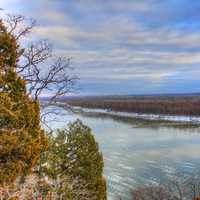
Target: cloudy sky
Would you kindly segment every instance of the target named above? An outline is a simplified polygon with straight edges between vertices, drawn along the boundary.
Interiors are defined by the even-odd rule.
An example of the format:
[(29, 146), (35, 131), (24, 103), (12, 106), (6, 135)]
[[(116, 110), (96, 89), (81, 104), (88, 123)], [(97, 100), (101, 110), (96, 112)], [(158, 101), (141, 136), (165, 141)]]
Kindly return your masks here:
[(48, 38), (54, 45), (55, 53), (72, 57), (72, 66), (75, 68), (73, 72), (79, 76), (80, 94), (140, 94), (200, 92), (200, 0), (0, 0), (0, 7), (11, 13), (19, 13), (37, 19), (38, 25), (34, 30), (34, 34), (39, 38)]

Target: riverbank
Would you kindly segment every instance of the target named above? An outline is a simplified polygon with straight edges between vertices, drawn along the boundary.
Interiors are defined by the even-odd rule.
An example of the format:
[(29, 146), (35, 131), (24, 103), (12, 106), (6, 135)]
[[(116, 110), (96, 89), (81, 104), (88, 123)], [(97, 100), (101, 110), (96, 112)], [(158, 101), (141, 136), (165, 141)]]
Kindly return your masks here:
[(200, 117), (182, 116), (159, 115), (154, 114), (148, 115), (150, 114), (141, 114), (135, 113), (119, 112), (111, 111), (103, 109), (93, 109), (78, 107), (73, 107), (73, 112), (89, 117), (106, 118), (111, 118), (115, 120), (116, 121), (121, 121), (129, 124), (133, 124), (136, 127), (164, 127), (185, 128), (196, 128), (200, 127)]

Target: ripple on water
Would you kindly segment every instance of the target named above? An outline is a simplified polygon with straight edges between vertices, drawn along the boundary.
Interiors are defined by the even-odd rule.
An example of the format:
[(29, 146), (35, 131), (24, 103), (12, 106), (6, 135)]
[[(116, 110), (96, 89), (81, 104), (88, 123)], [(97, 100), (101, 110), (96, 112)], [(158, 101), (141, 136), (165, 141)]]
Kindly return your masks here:
[(101, 151), (103, 152), (105, 164), (104, 171), (107, 180), (108, 188), (108, 200), (113, 200), (119, 193), (123, 198), (123, 200), (129, 200), (128, 196), (130, 188), (135, 188), (139, 186), (143, 186), (145, 184), (159, 183), (166, 179), (174, 178), (174, 174), (178, 174), (185, 173), (190, 175), (200, 167), (200, 135), (198, 134), (192, 129), (183, 130), (162, 128), (157, 129), (147, 128), (133, 128), (135, 127), (121, 122), (117, 122), (112, 119), (107, 118), (103, 119), (99, 118), (86, 117), (75, 115), (74, 117), (67, 115), (65, 118), (63, 114), (59, 117), (63, 120), (63, 125), (61, 122), (57, 124), (53, 120), (53, 128), (65, 127), (68, 121), (72, 121), (77, 118), (79, 118), (86, 124), (91, 127), (96, 139), (100, 146)]

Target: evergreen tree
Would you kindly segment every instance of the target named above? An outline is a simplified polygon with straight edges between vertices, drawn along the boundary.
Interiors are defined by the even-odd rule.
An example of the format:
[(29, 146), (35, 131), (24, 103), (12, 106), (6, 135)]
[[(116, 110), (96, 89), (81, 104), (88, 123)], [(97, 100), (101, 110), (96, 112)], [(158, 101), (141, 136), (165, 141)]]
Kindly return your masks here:
[(47, 148), (47, 142), (44, 131), (40, 128), (40, 109), (38, 101), (34, 101), (27, 95), (26, 88), (26, 83), (16, 72), (16, 67), (19, 63), (18, 60), (23, 51), (20, 48), (15, 39), (6, 29), (1, 20), (0, 23), (0, 109), (0, 179), (0, 185), (3, 185), (11, 183), (18, 177), (26, 175), (38, 162), (41, 152)]
[(52, 146), (47, 158), (48, 164), (46, 167), (46, 171), (48, 175), (55, 181), (54, 186), (56, 186), (57, 193), (64, 199), (79, 200), (106, 200), (106, 183), (103, 177), (103, 159), (102, 155), (99, 151), (98, 145), (95, 141), (95, 139), (91, 132), (91, 129), (86, 126), (79, 120), (69, 125), (69, 130), (62, 130), (58, 131), (57, 135), (52, 143)]

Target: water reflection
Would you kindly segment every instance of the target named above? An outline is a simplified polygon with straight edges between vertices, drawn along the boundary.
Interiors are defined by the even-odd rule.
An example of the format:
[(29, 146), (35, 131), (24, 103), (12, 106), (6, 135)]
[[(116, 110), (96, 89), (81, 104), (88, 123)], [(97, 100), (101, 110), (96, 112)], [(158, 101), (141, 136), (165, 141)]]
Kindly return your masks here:
[(73, 114), (69, 114), (62, 110), (62, 115), (58, 116), (56, 122), (55, 120), (51, 121), (51, 127), (55, 129), (65, 127), (69, 122), (79, 118), (86, 124), (91, 127), (96, 138), (104, 155), (105, 166), (105, 170), (104, 172), (107, 179), (109, 200), (114, 199), (117, 195), (121, 195), (125, 200), (130, 198), (128, 194), (130, 189), (145, 184), (149, 184), (163, 182), (168, 179), (169, 179), (175, 175), (180, 176), (180, 174), (188, 176), (194, 173), (200, 165), (200, 133), (194, 129), (190, 129), (184, 130), (185, 129), (160, 128), (155, 129), (142, 127), (143, 128), (137, 128), (132, 124), (125, 123), (108, 118), (94, 118)]

